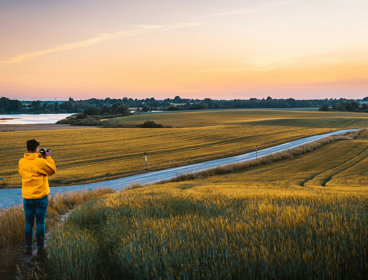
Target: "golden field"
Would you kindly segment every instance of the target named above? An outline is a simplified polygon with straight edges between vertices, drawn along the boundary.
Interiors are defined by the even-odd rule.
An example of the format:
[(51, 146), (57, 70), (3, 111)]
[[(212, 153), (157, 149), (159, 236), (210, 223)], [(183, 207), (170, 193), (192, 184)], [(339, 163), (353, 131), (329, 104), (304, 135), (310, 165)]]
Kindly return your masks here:
[(365, 279), (368, 274), (368, 184), (365, 152), (368, 146), (368, 133), (364, 131), (355, 139), (334, 142), (310, 153), (288, 160), (273, 162), (229, 174), (179, 182), (173, 182), (131, 189), (114, 194), (110, 194), (99, 200), (85, 204), (80, 209), (73, 211), (64, 224), (56, 228), (51, 234), (48, 250), (49, 273), (56, 279), (116, 279), (125, 277), (132, 279), (289, 279)]
[[(24, 245), (24, 232), (25, 220), (23, 208), (21, 205), (16, 207), (9, 208), (4, 211), (0, 210), (0, 278), (9, 279), (9, 275), (15, 275), (16, 265), (19, 265), (21, 271), (28, 275), (28, 273), (32, 274), (32, 271), (28, 271), (27, 267), (24, 267), (24, 263), (21, 262)], [(90, 191), (81, 191), (70, 193), (54, 195), (50, 197), (47, 213), (47, 217), (46, 230), (49, 231), (59, 223), (62, 216), (75, 207), (84, 203), (87, 201), (96, 199), (114, 191), (110, 189), (102, 188)], [(34, 279), (31, 277), (19, 278), (22, 279)]]
[(150, 171), (254, 151), (256, 145), (260, 149), (296, 139), (337, 129), (368, 126), (368, 118), (365, 114), (351, 113), (314, 112), (270, 110), (220, 110), (220, 111), (157, 113), (135, 115), (113, 120), (118, 123), (135, 124), (142, 123), (148, 119), (172, 128), (156, 128), (152, 129), (132, 128), (94, 128), (66, 130), (48, 130), (0, 132), (0, 152), (4, 155), (0, 164), (0, 177), (4, 177), (6, 183), (10, 186), (20, 186), (20, 177), (17, 172), (17, 164), (25, 149), (25, 140), (32, 138), (38, 139), (43, 147), (51, 148), (58, 168), (56, 175), (50, 178), (51, 186), (84, 183), (122, 177), (134, 174), (145, 172), (144, 152), (148, 153)]

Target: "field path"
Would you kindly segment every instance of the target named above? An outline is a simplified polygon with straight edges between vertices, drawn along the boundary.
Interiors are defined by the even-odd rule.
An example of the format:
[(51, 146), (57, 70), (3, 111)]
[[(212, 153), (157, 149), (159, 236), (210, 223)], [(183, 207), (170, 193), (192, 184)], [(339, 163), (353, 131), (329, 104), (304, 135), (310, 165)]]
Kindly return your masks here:
[[(132, 184), (137, 183), (144, 185), (156, 183), (165, 180), (173, 179), (179, 175), (211, 169), (220, 166), (243, 162), (253, 160), (256, 158), (256, 152), (251, 152), (245, 154), (213, 160), (177, 167), (144, 173), (136, 175), (110, 180), (86, 184), (67, 186), (51, 187), (51, 194), (61, 193), (88, 189), (92, 189), (104, 187), (108, 187), (114, 189), (122, 189)], [(304, 145), (327, 137), (333, 135), (343, 134), (357, 130), (358, 129), (345, 129), (317, 135), (311, 136), (271, 147), (260, 150), (258, 150), (258, 158)], [(22, 203), (21, 191), (20, 187), (15, 189), (0, 189), (0, 209), (13, 206)]]
[(364, 148), (356, 155), (348, 159), (344, 162), (334, 167), (315, 174), (302, 183), (301, 186), (326, 186), (328, 182), (332, 180), (334, 176), (335, 176), (355, 166), (368, 157), (368, 148)]

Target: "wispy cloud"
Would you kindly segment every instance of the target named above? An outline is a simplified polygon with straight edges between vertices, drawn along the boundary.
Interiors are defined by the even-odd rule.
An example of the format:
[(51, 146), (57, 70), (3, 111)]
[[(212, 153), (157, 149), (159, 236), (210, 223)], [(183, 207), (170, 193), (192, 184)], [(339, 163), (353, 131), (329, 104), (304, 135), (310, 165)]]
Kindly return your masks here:
[(243, 9), (227, 11), (215, 13), (207, 14), (203, 16), (207, 17), (223, 17), (236, 15), (247, 14), (251, 14), (255, 12), (257, 10), (253, 9), (250, 9), (250, 8), (248, 9)]
[(172, 25), (135, 25), (133, 29), (119, 31), (108, 33), (103, 33), (91, 38), (85, 40), (77, 41), (59, 45), (49, 48), (31, 52), (19, 54), (10, 58), (6, 60), (0, 61), (0, 67), (2, 67), (11, 64), (21, 63), (27, 60), (32, 59), (46, 55), (55, 53), (65, 51), (89, 47), (111, 40), (125, 38), (145, 33), (157, 31), (172, 30), (177, 29), (188, 28), (198, 26), (202, 24), (199, 22), (185, 22)]
[(332, 64), (340, 64), (343, 62), (339, 59), (328, 57), (322, 57), (324, 58), (320, 58), (321, 61)]
[(266, 72), (275, 70), (281, 63), (287, 61), (281, 57), (261, 56), (252, 56), (245, 59), (239, 60), (239, 66), (231, 67), (223, 67), (209, 68), (199, 69), (196, 71), (203, 72)]
[(226, 11), (214, 13), (212, 13), (204, 15), (204, 17), (221, 17), (232, 16), (249, 14), (253, 14), (261, 11), (265, 9), (279, 6), (283, 6), (295, 3), (296, 2), (292, 0), (289, 0), (285, 1), (279, 1), (271, 2), (260, 5), (258, 5), (252, 8), (248, 8), (233, 10)]
[(292, 57), (270, 56), (252, 56), (245, 59), (238, 60), (244, 66), (232, 67), (225, 67), (209, 68), (197, 69), (198, 72), (263, 72), (267, 72), (287, 67), (299, 65), (315, 65), (319, 66), (324, 65), (335, 65), (343, 63), (343, 61), (339, 59), (332, 57), (326, 56), (322, 54), (316, 54), (312, 55), (298, 57)]

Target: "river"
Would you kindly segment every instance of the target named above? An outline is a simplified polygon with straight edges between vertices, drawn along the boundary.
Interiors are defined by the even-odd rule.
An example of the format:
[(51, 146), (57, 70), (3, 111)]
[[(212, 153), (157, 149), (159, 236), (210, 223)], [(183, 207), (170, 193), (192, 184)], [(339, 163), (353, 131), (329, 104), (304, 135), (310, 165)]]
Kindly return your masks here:
[(47, 124), (51, 124), (55, 123), (59, 120), (63, 119), (71, 115), (73, 115), (69, 113), (67, 114), (0, 114), (0, 124), (42, 124), (40, 123)]

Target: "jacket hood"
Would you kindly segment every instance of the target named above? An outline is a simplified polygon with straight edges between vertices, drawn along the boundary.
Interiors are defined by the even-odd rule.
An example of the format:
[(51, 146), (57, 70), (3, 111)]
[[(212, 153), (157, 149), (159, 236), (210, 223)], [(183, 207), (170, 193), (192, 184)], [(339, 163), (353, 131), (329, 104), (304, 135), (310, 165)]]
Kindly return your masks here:
[(40, 154), (36, 153), (24, 153), (24, 158), (29, 160), (33, 160), (39, 157), (37, 156)]

